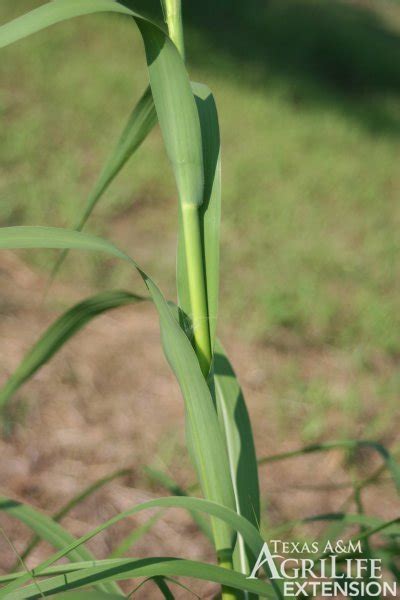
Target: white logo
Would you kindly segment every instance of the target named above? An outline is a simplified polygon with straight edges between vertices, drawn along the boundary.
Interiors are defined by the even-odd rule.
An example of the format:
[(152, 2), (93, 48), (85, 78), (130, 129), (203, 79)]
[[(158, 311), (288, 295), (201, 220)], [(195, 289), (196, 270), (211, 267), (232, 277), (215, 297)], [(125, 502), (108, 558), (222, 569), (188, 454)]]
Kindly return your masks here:
[[(355, 543), (341, 540), (334, 543), (328, 542), (321, 548), (318, 542), (307, 543), (303, 544), (278, 540), (271, 540), (272, 553), (268, 544), (264, 543), (253, 569), (248, 579), (256, 579), (259, 569), (264, 566), (271, 580), (282, 580), (284, 596), (296, 597), (305, 594), (322, 597), (336, 597), (340, 595), (347, 597), (397, 597), (397, 583), (384, 581), (381, 560), (374, 558), (352, 557), (362, 551), (361, 540)], [(302, 558), (298, 555), (305, 554), (323, 556), (320, 558)], [(343, 554), (351, 554), (351, 558), (345, 558)]]

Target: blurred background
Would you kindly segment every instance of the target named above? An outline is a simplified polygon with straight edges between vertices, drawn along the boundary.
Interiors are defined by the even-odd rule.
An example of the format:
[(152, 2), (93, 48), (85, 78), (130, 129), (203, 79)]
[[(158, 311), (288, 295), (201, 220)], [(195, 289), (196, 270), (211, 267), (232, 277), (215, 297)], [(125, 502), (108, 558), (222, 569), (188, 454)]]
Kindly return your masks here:
[[(334, 439), (376, 439), (395, 450), (398, 442), (400, 374), (400, 243), (400, 6), (390, 0), (268, 0), (183, 2), (187, 54), (192, 79), (206, 82), (215, 94), (219, 110), (223, 153), (222, 282), (219, 331), (241, 378), (254, 423), (259, 456), (296, 448), (303, 444)], [(184, 443), (181, 400), (160, 351), (156, 318), (151, 308), (127, 308), (99, 318), (19, 392), (10, 413), (7, 437), (2, 438), (2, 483), (8, 491), (51, 511), (87, 483), (121, 465), (132, 468), (131, 474), (69, 524), (79, 532), (91, 517), (96, 522), (114, 508), (132, 501), (132, 490), (150, 488), (142, 467), (146, 464), (166, 468), (183, 485), (191, 482), (192, 473), (180, 450)], [(3, 50), (0, 65), (0, 176), (2, 225), (30, 224), (72, 226), (135, 101), (147, 85), (147, 76), (140, 36), (128, 19), (97, 15), (65, 23)], [(174, 183), (157, 128), (127, 165), (100, 202), (86, 230), (107, 236), (149, 270), (169, 297), (174, 298), (175, 236), (177, 217)], [(45, 282), (56, 255), (46, 251), (1, 255), (2, 348), (0, 375), (3, 382), (44, 327), (71, 303), (98, 289), (141, 287), (128, 268), (100, 256), (70, 256), (57, 282), (43, 302)], [(264, 468), (262, 477), (268, 524), (340, 507), (351, 479), (366, 476), (379, 462), (368, 450), (349, 455), (337, 452)], [(366, 501), (379, 515), (391, 517), (396, 503), (386, 477), (366, 492)], [(0, 15), (2, 23), (42, 3), (34, 0), (1, 0)]]

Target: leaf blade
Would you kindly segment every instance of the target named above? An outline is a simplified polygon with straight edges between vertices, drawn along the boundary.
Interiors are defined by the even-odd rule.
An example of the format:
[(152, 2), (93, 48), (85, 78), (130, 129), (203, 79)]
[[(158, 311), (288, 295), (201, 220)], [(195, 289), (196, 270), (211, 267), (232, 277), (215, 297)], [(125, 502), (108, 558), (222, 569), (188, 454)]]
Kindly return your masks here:
[[(157, 117), (150, 87), (148, 87), (132, 111), (116, 145), (112, 153), (106, 162), (92, 190), (87, 198), (85, 207), (80, 217), (73, 228), (81, 232), (101, 198), (126, 163), (141, 145), (155, 125), (157, 121)], [(54, 280), (68, 253), (68, 250), (63, 251), (53, 267), (50, 278), (50, 282)]]
[[(75, 588), (90, 584), (95, 581), (124, 580), (139, 577), (177, 576), (182, 577), (192, 577), (202, 580), (211, 581), (240, 590), (248, 590), (258, 594), (265, 598), (274, 598), (273, 590), (271, 585), (259, 580), (249, 580), (241, 574), (210, 564), (185, 559), (165, 557), (141, 559), (124, 562), (117, 566), (104, 568), (100, 567), (89, 568), (54, 577), (41, 582), (41, 589), (47, 594)], [(37, 589), (32, 586), (28, 586), (14, 593), (13, 600), (32, 600), (37, 597)]]
[[(108, 475), (95, 481), (88, 486), (82, 491), (77, 494), (59, 509), (56, 513), (52, 515), (52, 519), (57, 522), (58, 522), (72, 510), (76, 506), (102, 487), (115, 479), (129, 474), (129, 469), (120, 469)], [(39, 536), (34, 536), (20, 556), (20, 559), (24, 560), (38, 544), (40, 540)], [(14, 568), (18, 568), (19, 560), (17, 564)]]
[[(156, 284), (139, 266), (136, 262), (108, 241), (85, 233), (56, 228), (34, 227), (0, 227), (0, 248), (65, 248), (106, 252), (110, 255), (128, 262), (139, 272), (151, 295), (159, 316), (162, 342), (166, 357), (180, 385), (190, 428), (192, 432), (200, 481), (205, 497), (231, 508), (235, 507), (232, 485), (230, 478), (227, 453), (209, 389), (201, 371), (199, 362), (189, 340), (180, 326), (169, 306)], [(232, 531), (224, 524), (213, 520), (212, 525), (217, 551), (231, 551), (233, 536)], [(213, 459), (218, 455), (218, 460)]]
[[(257, 556), (263, 544), (263, 540), (258, 530), (246, 519), (237, 514), (235, 511), (217, 503), (200, 498), (184, 497), (162, 497), (142, 503), (115, 516), (83, 536), (70, 545), (43, 562), (39, 566), (34, 569), (34, 574), (37, 578), (46, 569), (79, 545), (85, 543), (96, 536), (96, 535), (127, 517), (152, 508), (183, 508), (190, 511), (198, 510), (216, 518), (224, 520), (231, 527), (242, 534), (247, 543)], [(29, 575), (23, 575), (17, 581), (13, 582), (0, 590), (0, 598), (7, 597), (7, 593), (14, 591), (19, 586), (29, 580)], [(275, 581), (273, 583), (275, 597), (282, 599), (283, 597)], [(223, 570), (229, 573), (229, 570)]]
[[(75, 538), (50, 518), (30, 506), (12, 500), (1, 495), (0, 500), (0, 511), (3, 511), (22, 522), (35, 532), (40, 538), (45, 540), (51, 544), (55, 549), (62, 549), (75, 542)], [(82, 545), (75, 548), (65, 555), (70, 561), (77, 560), (93, 560), (92, 554)], [(112, 584), (100, 585), (99, 589), (105, 591), (121, 593), (117, 585), (113, 583)]]
[[(255, 527), (259, 527), (260, 519), (260, 493), (258, 475), (258, 467), (251, 425), (243, 394), (233, 369), (219, 340), (217, 340), (214, 358), (214, 381), (217, 410), (227, 446), (231, 475), (235, 496), (237, 512), (250, 521)], [(254, 559), (254, 555), (245, 545), (243, 539), (239, 536), (235, 552), (235, 567), (243, 572), (247, 572), (249, 564)]]
[(400, 493), (400, 466), (394, 455), (384, 445), (372, 440), (339, 440), (322, 443), (312, 444), (296, 450), (287, 452), (280, 454), (264, 457), (258, 460), (258, 464), (261, 466), (265, 464), (297, 457), (306, 454), (317, 452), (324, 452), (337, 449), (355, 449), (359, 447), (368, 447), (376, 451), (382, 458), (386, 467), (390, 473), (398, 493)]
[(45, 364), (49, 361), (52, 357), (74, 334), (78, 332), (97, 316), (107, 311), (129, 304), (143, 301), (146, 299), (130, 292), (116, 291), (103, 292), (78, 303), (64, 313), (50, 325), (24, 357), (17, 368), (0, 391), (0, 412), (4, 408), (15, 392)]

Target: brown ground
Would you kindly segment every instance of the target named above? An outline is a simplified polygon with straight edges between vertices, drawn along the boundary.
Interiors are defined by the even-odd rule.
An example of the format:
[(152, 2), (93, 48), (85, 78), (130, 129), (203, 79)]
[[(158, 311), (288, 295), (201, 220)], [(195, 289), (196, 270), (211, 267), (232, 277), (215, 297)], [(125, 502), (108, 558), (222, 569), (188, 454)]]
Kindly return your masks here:
[[(160, 349), (157, 318), (151, 306), (122, 308), (98, 318), (74, 339), (18, 393), (14, 401), (11, 432), (0, 440), (0, 490), (2, 494), (27, 502), (51, 514), (91, 482), (122, 467), (129, 468), (130, 474), (110, 483), (72, 511), (62, 522), (73, 535), (80, 535), (113, 515), (146, 499), (168, 493), (148, 479), (143, 470), (146, 465), (167, 469), (183, 487), (194, 479), (183, 449), (184, 443), (182, 401), (176, 384)], [(338, 511), (351, 492), (350, 488), (334, 488), (339, 484), (350, 481), (350, 472), (341, 452), (330, 452), (285, 461), (261, 469), (263, 497), (268, 509), (266, 524), (277, 525), (287, 520), (322, 512)], [(0, 377), (3, 382), (45, 326), (51, 322), (62, 307), (85, 295), (85, 290), (73, 290), (56, 284), (49, 302), (42, 304), (44, 280), (13, 254), (3, 253), (0, 276), (2, 290), (0, 332), (2, 343)], [(283, 434), (275, 403), (285, 402), (274, 385), (274, 374), (288, 358), (287, 349), (246, 345), (229, 330), (223, 337), (243, 385), (254, 427), (259, 456), (297, 448), (302, 442), (295, 427)], [(169, 511), (133, 549), (133, 556), (172, 555), (204, 560), (212, 559), (212, 552), (187, 515), (179, 511)], [(353, 373), (338, 353), (310, 349), (306, 352), (293, 348), (305, 376), (321, 375), (331, 386), (344, 386)], [(374, 515), (392, 519), (399, 508), (390, 482), (382, 479), (378, 486), (371, 486), (364, 494), (366, 511)], [(90, 546), (98, 557), (105, 557), (125, 534), (149, 517), (144, 513), (98, 537)], [(3, 516), (0, 522), (17, 551), (22, 551), (29, 537), (25, 527)], [(364, 476), (380, 464), (371, 452), (362, 452), (351, 465), (358, 477)], [(3, 572), (13, 567), (15, 556), (4, 536), (0, 540), (0, 567)], [(325, 439), (335, 439), (344, 416), (333, 409), (329, 413), (331, 435)], [(27, 562), (32, 565), (44, 557), (49, 548), (42, 543)], [(215, 589), (212, 585), (193, 586), (205, 597), (210, 597)], [(137, 597), (158, 598), (158, 592), (148, 588)], [(391, 434), (389, 442), (395, 443), (395, 436)]]

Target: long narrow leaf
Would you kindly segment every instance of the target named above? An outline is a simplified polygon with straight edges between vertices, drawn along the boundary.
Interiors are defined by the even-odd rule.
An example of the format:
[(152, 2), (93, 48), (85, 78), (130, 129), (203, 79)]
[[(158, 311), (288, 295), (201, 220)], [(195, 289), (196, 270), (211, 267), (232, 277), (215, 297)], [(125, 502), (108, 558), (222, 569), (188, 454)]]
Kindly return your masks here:
[[(98, 560), (82, 561), (77, 561), (70, 563), (65, 563), (57, 565), (53, 565), (43, 570), (38, 577), (45, 577), (51, 575), (55, 575), (62, 574), (97, 566), (114, 566), (114, 564), (120, 564), (122, 560), (132, 560), (133, 557), (124, 559), (118, 558), (110, 558)], [(15, 571), (17, 572), (12, 572), (5, 575), (0, 575), (0, 584), (2, 584), (17, 580), (21, 577), (21, 571)], [(33, 569), (33, 576), (35, 576)]]
[[(159, 314), (162, 341), (166, 357), (179, 383), (185, 403), (188, 422), (191, 429), (199, 473), (199, 477), (205, 497), (226, 506), (234, 508), (235, 504), (226, 449), (211, 396), (206, 382), (202, 374), (198, 360), (189, 341), (159, 289), (153, 281), (134, 261), (108, 241), (91, 235), (65, 229), (38, 227), (8, 227), (0, 229), (0, 248), (73, 248), (82, 250), (101, 251), (128, 262), (139, 272), (149, 291)], [(212, 524), (214, 537), (218, 551), (227, 551), (231, 549), (233, 539), (231, 530), (223, 523), (214, 520)]]
[(58, 600), (115, 600), (120, 599), (120, 596), (113, 594), (93, 592), (83, 591), (79, 591), (77, 592), (72, 592), (61, 594), (57, 594)]
[[(75, 544), (75, 538), (49, 517), (36, 510), (32, 507), (5, 497), (0, 497), (0, 510), (6, 513), (24, 523), (42, 539), (50, 543), (56, 549), (62, 550), (67, 546)], [(92, 554), (81, 543), (64, 555), (71, 561), (84, 561), (93, 560)], [(99, 586), (100, 590), (122, 594), (119, 589), (115, 584)]]
[[(120, 581), (140, 577), (175, 576), (195, 578), (202, 580), (215, 582), (235, 589), (253, 592), (264, 598), (274, 599), (274, 593), (271, 585), (262, 581), (246, 579), (244, 575), (213, 565), (196, 561), (167, 557), (148, 558), (132, 560), (112, 567), (94, 567), (61, 575), (40, 582), (41, 589), (46, 595), (53, 594), (63, 591), (90, 585), (97, 581)], [(41, 597), (37, 589), (31, 585), (14, 592), (11, 600), (34, 600)], [(11, 596), (4, 597), (10, 600)]]
[(355, 449), (363, 447), (367, 447), (376, 451), (383, 459), (386, 467), (390, 473), (397, 490), (400, 494), (400, 466), (391, 452), (384, 446), (376, 441), (366, 440), (341, 440), (309, 445), (299, 449), (265, 457), (258, 460), (260, 466), (265, 464), (297, 457), (307, 454), (318, 452), (324, 452), (336, 449)]
[(111, 0), (54, 0), (43, 5), (5, 24), (0, 27), (0, 47), (4, 47), (48, 27), (74, 17), (102, 12), (113, 12), (133, 16), (133, 12), (128, 8)]
[[(184, 63), (178, 51), (165, 32), (139, 12), (110, 0), (55, 0), (0, 28), (0, 45), (6, 45), (50, 25), (71, 17), (98, 12), (114, 12), (133, 16), (142, 34), (145, 48), (153, 97), (167, 152), (174, 170), (180, 201), (195, 206), (202, 205), (204, 194), (202, 141), (198, 112)], [(163, 343), (167, 358), (179, 381), (186, 403), (189, 427), (195, 440), (196, 463), (205, 496), (219, 501), (228, 506), (234, 506), (233, 491), (225, 462), (226, 458), (222, 437), (217, 432), (216, 419), (211, 415), (212, 401), (200, 372), (195, 372), (198, 367), (196, 355), (188, 353), (187, 339), (177, 324), (157, 287), (141, 272), (160, 314)], [(230, 549), (232, 541), (231, 531), (217, 523), (213, 523), (214, 534), (217, 550), (224, 551)], [(210, 441), (217, 436), (210, 446), (203, 440), (207, 427), (210, 431)], [(193, 401), (193, 396), (200, 395), (201, 401)], [(137, 3), (133, 0), (128, 3), (136, 9)], [(213, 462), (212, 457), (218, 455), (220, 460)], [(198, 388), (193, 393), (193, 384)], [(182, 333), (181, 339), (176, 337)]]
[(155, 27), (147, 20), (138, 19), (137, 23), (143, 37), (153, 97), (167, 153), (172, 165), (181, 203), (190, 204), (198, 206), (202, 205), (204, 186), (202, 143), (199, 118), (189, 79), (183, 61), (174, 45), (159, 28)]
[[(260, 494), (258, 476), (258, 468), (254, 442), (250, 420), (242, 392), (233, 369), (219, 341), (217, 341), (214, 359), (214, 382), (218, 413), (227, 446), (230, 468), (234, 489), (237, 512), (258, 527), (260, 522)], [(245, 546), (243, 539), (239, 536), (235, 553), (235, 565), (237, 569), (244, 573), (248, 572), (249, 563), (254, 557)]]
[[(125, 559), (108, 559), (93, 561), (84, 561), (49, 567), (41, 572), (40, 577), (45, 577), (68, 573), (93, 567), (111, 567), (119, 565), (123, 567), (125, 560), (127, 564), (133, 561), (133, 557)], [(71, 598), (74, 600), (86, 600), (86, 597), (103, 600), (109, 598), (120, 597), (113, 594), (109, 594), (98, 592), (90, 592), (86, 590), (84, 591), (79, 591), (57, 594), (57, 598)], [(0, 584), (15, 580), (22, 576), (20, 572), (0, 576)], [(169, 577), (165, 577), (165, 580), (180, 587), (193, 595), (193, 597), (200, 599), (194, 592), (180, 582)], [(146, 578), (131, 594), (131, 595), (136, 591), (144, 584), (148, 581), (154, 580), (154, 578)]]
[[(108, 483), (119, 477), (127, 475), (130, 473), (130, 469), (120, 469), (92, 483), (72, 498), (54, 514), (53, 513), (52, 519), (57, 522), (61, 520), (65, 516), (75, 507)], [(40, 540), (40, 536), (34, 536), (33, 538), (24, 551), (20, 554), (20, 559), (24, 560), (29, 555), (39, 542)]]
[(145, 47), (152, 93), (167, 152), (173, 167), (180, 198), (187, 203), (199, 206), (202, 202), (204, 185), (202, 146), (200, 125), (195, 102), (186, 70), (180, 54), (166, 32), (140, 12), (141, 4), (133, 0), (129, 1), (129, 8), (111, 0), (54, 0), (0, 27), (0, 48), (54, 24), (73, 17), (102, 12), (112, 12), (133, 16), (142, 34)]
[[(198, 498), (180, 497), (165, 497), (148, 501), (125, 511), (120, 513), (94, 529), (76, 541), (55, 554), (35, 568), (33, 572), (36, 577), (41, 575), (42, 572), (77, 547), (93, 538), (100, 533), (124, 519), (145, 510), (156, 508), (183, 508), (189, 511), (197, 510), (224, 521), (233, 529), (241, 534), (252, 551), (257, 556), (263, 544), (263, 540), (258, 530), (246, 519), (237, 514), (235, 511), (214, 502)], [(30, 576), (27, 574), (21, 576), (17, 581), (13, 582), (0, 590), (0, 598), (7, 598), (7, 594), (14, 593), (18, 587), (29, 580)], [(275, 597), (282, 599), (282, 595), (276, 583), (272, 581), (274, 590)]]
[(314, 515), (300, 519), (288, 521), (281, 525), (276, 527), (269, 531), (269, 536), (276, 536), (299, 525), (303, 525), (308, 523), (321, 522), (335, 522), (342, 523), (345, 527), (356, 525), (368, 526), (373, 531), (389, 528), (388, 534), (400, 535), (400, 519), (388, 522), (386, 522), (381, 519), (367, 515), (353, 514), (339, 512), (337, 513), (330, 513)]
[(0, 391), (0, 410), (4, 408), (7, 403), (20, 386), (36, 373), (68, 340), (95, 317), (109, 310), (128, 304), (136, 303), (146, 299), (130, 292), (116, 290), (103, 292), (78, 303), (59, 317), (42, 335), (38, 341), (33, 345), (14, 372)]
[[(212, 342), (215, 336), (215, 329), (218, 303), (219, 251), (220, 189), (220, 159), (213, 168), (215, 149), (219, 148), (219, 138), (217, 144), (212, 143), (213, 137), (219, 137), (218, 131), (204, 113), (210, 113), (209, 109), (204, 110), (204, 106), (211, 104), (210, 94), (205, 92), (206, 86), (196, 83), (191, 83), (199, 113), (201, 122), (204, 166), (205, 174), (205, 199), (201, 211), (204, 224), (206, 260), (208, 276), (207, 290), (210, 315), (210, 325)], [(157, 116), (150, 87), (148, 87), (132, 111), (114, 150), (108, 159), (87, 199), (86, 204), (81, 215), (73, 228), (79, 231), (83, 229), (100, 199), (131, 156), (135, 153), (157, 122)], [(68, 253), (67, 250), (62, 252), (52, 271), (51, 280), (55, 277)], [(188, 315), (190, 311), (188, 295), (185, 300), (183, 296), (181, 305), (185, 307)], [(186, 277), (186, 269), (184, 264), (178, 268), (178, 277)], [(183, 281), (180, 287), (182, 296), (187, 288)], [(185, 259), (183, 254), (180, 259)]]
[[(82, 230), (89, 218), (101, 197), (129, 159), (140, 146), (152, 129), (157, 121), (157, 117), (150, 87), (148, 87), (132, 111), (118, 142), (114, 150), (108, 159), (93, 189), (87, 199), (83, 212), (74, 227), (78, 232)], [(67, 255), (68, 251), (64, 250), (61, 254), (52, 271), (51, 280), (53, 280)]]

